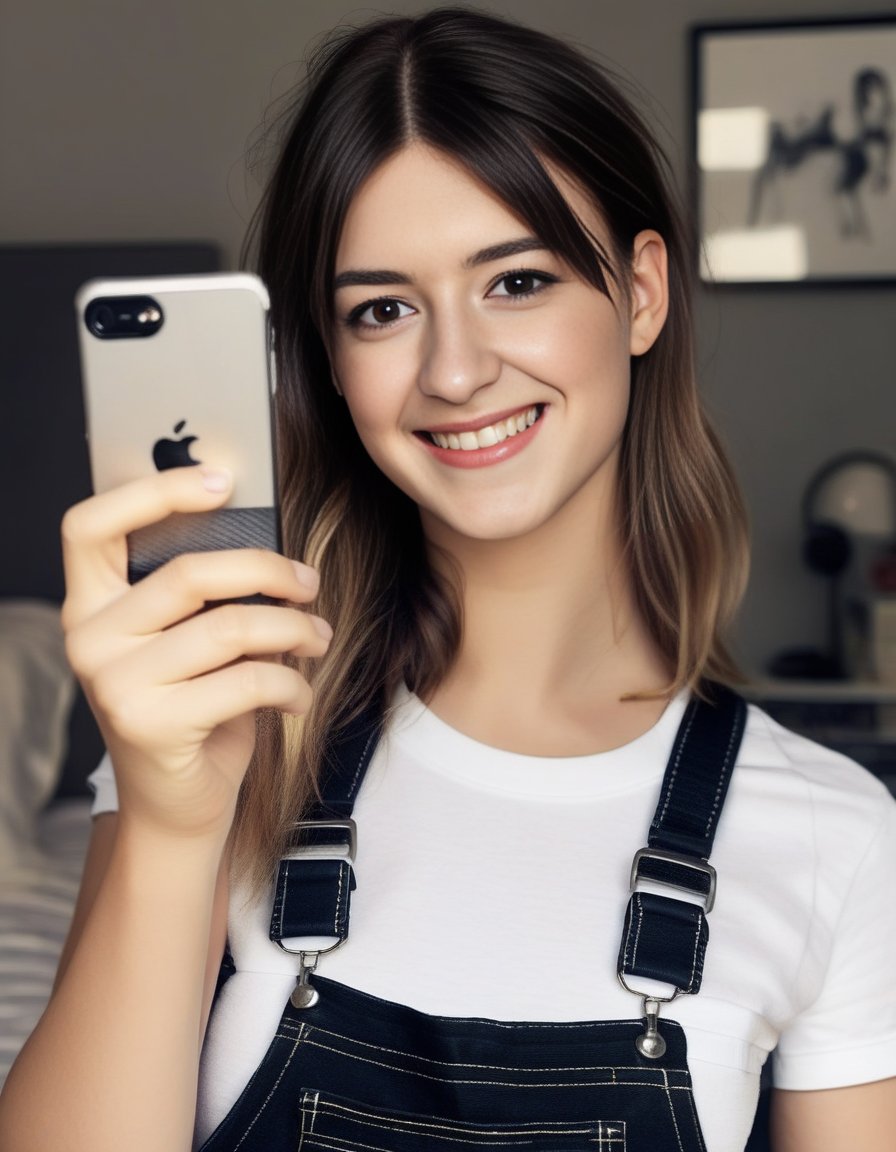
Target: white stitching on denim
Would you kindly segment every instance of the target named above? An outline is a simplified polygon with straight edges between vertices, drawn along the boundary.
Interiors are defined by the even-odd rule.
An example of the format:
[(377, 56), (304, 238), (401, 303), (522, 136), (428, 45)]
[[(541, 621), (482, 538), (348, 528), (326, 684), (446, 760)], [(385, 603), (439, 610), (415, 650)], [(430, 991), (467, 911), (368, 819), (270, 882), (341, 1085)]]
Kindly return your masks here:
[[(437, 1060), (427, 1057), (423, 1057), (401, 1050), (362, 1041), (316, 1026), (313, 1030), (314, 1036), (323, 1035), (338, 1040), (344, 1040), (357, 1047), (362, 1047), (384, 1054), (411, 1059), (418, 1062), (451, 1068), (476, 1069), (486, 1071), (518, 1071), (521, 1067), (517, 1064), (512, 1066)], [(660, 1069), (643, 1069), (639, 1066), (610, 1066), (602, 1065), (568, 1066), (559, 1066), (533, 1069), (530, 1071), (575, 1072), (608, 1072), (615, 1075), (616, 1071), (635, 1070), (648, 1072), (659, 1077)], [(337, 1048), (327, 1048), (333, 1051), (342, 1051), (348, 1059), (363, 1058)], [(633, 1025), (643, 1026), (643, 1020), (634, 1020)]]
[(282, 915), (285, 904), (288, 875), (288, 865), (285, 867), (281, 866), (278, 881), (273, 911), (272, 930), (279, 935), (282, 928)]
[[(598, 1121), (598, 1152), (626, 1152), (626, 1145), (627, 1141), (625, 1121), (614, 1121), (606, 1122), (606, 1131), (604, 1121)], [(616, 1131), (621, 1131), (621, 1136), (614, 1135)]]
[(687, 1097), (693, 1121), (694, 1130), (699, 1142), (699, 1147), (695, 1152), (707, 1152), (695, 1106), (692, 1088), (689, 1086)]
[[(570, 1030), (612, 1028), (617, 1027), (621, 1024), (639, 1025), (643, 1022), (639, 1019), (627, 1020), (593, 1021), (564, 1023), (548, 1022), (503, 1022), (489, 1019), (482, 1021), (478, 1018), (469, 1018), (476, 1023), (485, 1022), (490, 1029), (523, 1030), (543, 1030), (566, 1031)], [(365, 1043), (332, 1031), (316, 1027), (316, 1030), (361, 1044)], [(280, 1026), (286, 1029), (300, 1027), (299, 1022), (287, 1019), (280, 1020)], [(458, 1017), (429, 1016), (430, 1019), (445, 1021), (452, 1024), (457, 1023)], [(668, 1021), (679, 1027), (676, 1021)]]
[(631, 911), (634, 896), (631, 896), (627, 905), (626, 909), (623, 932), (624, 932), (624, 943), (622, 963), (623, 972), (627, 970), (629, 951), (631, 943), (632, 918)]
[(378, 734), (378, 728), (375, 728), (370, 734), (361, 753), (352, 782), (349, 789), (349, 800), (354, 799), (355, 790), (358, 787), (359, 777), (364, 767), (368, 751), (372, 742)]
[(636, 957), (638, 948), (641, 929), (643, 922), (643, 914), (644, 916), (643, 906), (640, 895), (636, 893), (634, 898), (638, 911), (637, 926), (633, 946), (631, 964), (633, 968), (636, 963)]
[[(566, 1088), (608, 1086), (634, 1085), (646, 1087), (655, 1087), (665, 1091), (678, 1089), (691, 1090), (685, 1085), (669, 1085), (664, 1070), (656, 1070), (657, 1075), (662, 1074), (667, 1083), (653, 1083), (649, 1081), (635, 1080), (631, 1081), (619, 1080), (614, 1077), (587, 1081), (569, 1081), (561, 1080), (545, 1081), (528, 1084), (521, 1084), (517, 1081), (503, 1081), (488, 1079), (465, 1079), (453, 1077), (441, 1077), (403, 1067), (366, 1057), (351, 1055), (351, 1059), (434, 1082), (459, 1085), (464, 1084), (485, 1084), (493, 1086), (531, 1089), (562, 1087)], [(309, 1037), (305, 1041), (306, 1046), (316, 1047), (342, 1055), (346, 1055), (339, 1049), (322, 1043)], [(630, 1067), (624, 1071), (648, 1071)], [(319, 1030), (315, 1028), (313, 1035), (317, 1034)], [(536, 1068), (535, 1072), (545, 1071)]]
[(686, 1152), (681, 1139), (681, 1135), (678, 1125), (667, 1077), (664, 1069), (663, 1074), (665, 1082), (665, 1091), (676, 1136), (679, 1146), (680, 1152)]
[(697, 712), (696, 700), (690, 706), (690, 713), (674, 763), (672, 772), (665, 790), (663, 806), (656, 823), (660, 823), (664, 820), (674, 786), (676, 781), (678, 769), (688, 741)]
[(313, 1108), (309, 1132), (313, 1133), (314, 1129), (314, 1125), (318, 1114), (319, 1098), (319, 1093), (316, 1092), (314, 1095)]
[(339, 926), (342, 910), (342, 905), (344, 881), (344, 876), (347, 865), (340, 863), (338, 869), (338, 884), (334, 922), (334, 935), (338, 937), (340, 935)]
[(723, 784), (727, 776), (728, 767), (733, 753), (733, 745), (740, 725), (735, 725), (731, 731), (727, 748), (723, 760), (713, 804), (706, 826), (705, 835), (708, 836), (719, 811), (719, 802)]
[[(624, 1086), (656, 1088), (664, 1092), (690, 1092), (691, 1088), (686, 1085), (682, 1085), (668, 1084), (664, 1085), (660, 1083), (646, 1083), (639, 1081), (626, 1081), (620, 1080), (614, 1082), (614, 1085)], [(574, 1087), (579, 1085), (573, 1085)]]
[(691, 972), (687, 990), (688, 994), (693, 986), (696, 979), (697, 961), (697, 954), (700, 944), (701, 937), (700, 924), (699, 922), (695, 934), (695, 945), (692, 959)]
[(332, 1143), (334, 1138), (318, 1135), (309, 1146), (327, 1150), (331, 1152), (351, 1152), (356, 1149), (366, 1152), (391, 1152), (391, 1150), (384, 1147), (365, 1144), (339, 1137), (338, 1143)]
[[(354, 1149), (363, 1150), (363, 1152), (393, 1152), (393, 1149), (378, 1145), (373, 1145), (353, 1139), (344, 1137), (333, 1137), (322, 1134), (317, 1134), (313, 1145), (310, 1146), (328, 1149), (332, 1152), (349, 1152)], [(478, 1147), (486, 1147), (484, 1143), (477, 1141), (462, 1140), (458, 1138), (450, 1138), (456, 1143), (468, 1143)], [(511, 1142), (489, 1142), (493, 1145), (503, 1147), (511, 1147)], [(512, 1146), (518, 1146), (524, 1143), (530, 1145), (529, 1141), (516, 1140), (512, 1142)]]
[(239, 1141), (234, 1146), (234, 1152), (241, 1146), (248, 1136), (251, 1130), (267, 1106), (277, 1089), (305, 1036), (304, 1025), (294, 1040), (293, 1046), (288, 1058), (281, 1069), (279, 1074), (264, 1100), (249, 1123)]
[[(446, 1132), (470, 1133), (472, 1124), (445, 1120), (437, 1123), (438, 1117), (390, 1115), (362, 1110), (360, 1106), (352, 1108), (346, 1103), (325, 1099), (321, 1104), (321, 1113), (344, 1114), (357, 1119), (356, 1123), (372, 1126), (386, 1126), (395, 1131), (414, 1129), (420, 1134), (430, 1135), (429, 1129)], [(594, 1122), (542, 1121), (532, 1121), (513, 1125), (493, 1124), (488, 1135), (512, 1137), (538, 1135), (555, 1135), (560, 1129), (560, 1134), (578, 1135), (593, 1131)]]
[[(314, 1123), (317, 1116), (319, 1093), (306, 1091), (302, 1096), (301, 1107), (301, 1127), (296, 1152), (300, 1152), (305, 1142), (306, 1135), (313, 1135)], [(312, 1104), (310, 1123), (306, 1124), (308, 1117), (308, 1108), (307, 1106), (309, 1099)]]
[[(460, 1144), (474, 1144), (478, 1146), (519, 1144), (524, 1137), (527, 1143), (532, 1136), (558, 1136), (562, 1137), (591, 1135), (594, 1130), (594, 1121), (533, 1121), (508, 1127), (493, 1123), (489, 1131), (472, 1131), (472, 1125), (447, 1121), (438, 1122), (439, 1116), (388, 1115), (384, 1113), (366, 1112), (332, 1100), (322, 1100), (320, 1107), (321, 1114), (349, 1120), (367, 1128), (381, 1128), (387, 1131), (398, 1131), (428, 1139), (448, 1139)], [(472, 1141), (469, 1136), (478, 1136)]]
[[(406, 1135), (418, 1135), (422, 1138), (450, 1140), (454, 1143), (470, 1144), (476, 1147), (509, 1147), (524, 1144), (529, 1147), (531, 1136), (545, 1136), (565, 1140), (572, 1137), (590, 1136), (596, 1132), (598, 1139), (598, 1152), (603, 1148), (609, 1152), (615, 1146), (616, 1152), (625, 1152), (625, 1124), (621, 1121), (608, 1122), (612, 1125), (611, 1132), (618, 1125), (623, 1133), (622, 1137), (607, 1135), (605, 1140), (602, 1131), (604, 1122), (599, 1121), (597, 1131), (592, 1123), (587, 1123), (582, 1127), (542, 1129), (534, 1128), (512, 1133), (518, 1139), (486, 1139), (493, 1133), (466, 1131), (467, 1135), (456, 1135), (440, 1136), (438, 1132), (431, 1131), (432, 1125), (420, 1125), (420, 1131), (416, 1131), (414, 1121), (408, 1120), (407, 1128), (400, 1130)], [(322, 1132), (316, 1134), (316, 1145), (335, 1149), (348, 1147), (368, 1150), (372, 1152), (392, 1152), (377, 1145), (372, 1145), (351, 1137), (336, 1137)], [(387, 1131), (399, 1131), (387, 1123), (380, 1125)], [(339, 1139), (339, 1144), (322, 1143)]]

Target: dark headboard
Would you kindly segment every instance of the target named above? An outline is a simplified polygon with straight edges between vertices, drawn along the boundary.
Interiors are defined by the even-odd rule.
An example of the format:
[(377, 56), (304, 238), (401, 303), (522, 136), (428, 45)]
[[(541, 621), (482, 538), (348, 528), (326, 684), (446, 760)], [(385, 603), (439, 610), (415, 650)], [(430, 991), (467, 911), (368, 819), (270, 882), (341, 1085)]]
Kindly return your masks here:
[[(221, 267), (217, 248), (205, 243), (160, 244), (130, 244), (18, 246), (0, 245), (0, 427), (3, 435), (0, 474), (0, 595), (61, 601), (64, 591), (58, 524), (65, 509), (90, 493), (73, 298), (78, 287), (95, 277), (209, 272)], [(94, 768), (101, 753), (101, 739), (80, 693), (71, 718), (69, 754), (60, 788), (60, 795), (83, 794), (86, 774)]]

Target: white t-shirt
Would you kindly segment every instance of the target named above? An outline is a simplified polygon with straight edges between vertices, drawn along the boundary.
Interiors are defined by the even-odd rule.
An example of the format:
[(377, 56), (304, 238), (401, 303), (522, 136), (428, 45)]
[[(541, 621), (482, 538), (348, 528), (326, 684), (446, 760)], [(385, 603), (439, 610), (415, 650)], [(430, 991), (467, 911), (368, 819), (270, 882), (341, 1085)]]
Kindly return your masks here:
[[(679, 695), (652, 729), (625, 747), (591, 756), (556, 758), (524, 756), (484, 746), (445, 725), (415, 697), (402, 691), (354, 806), (359, 836), (349, 940), (317, 966), (321, 975), (431, 1014), (539, 1021), (638, 1018), (642, 1003), (617, 984), (616, 964), (633, 854), (644, 846), (666, 763), (687, 699)], [(750, 706), (746, 731), (712, 854), (718, 877), (702, 990), (662, 1009), (685, 1027), (697, 1108), (709, 1152), (741, 1152), (752, 1124), (761, 1066), (776, 1046), (775, 1081), (780, 1088), (817, 1090), (896, 1076), (896, 899), (896, 806), (883, 785), (854, 763), (780, 727), (761, 711)], [(270, 898), (252, 903), (239, 889), (231, 894), (229, 940), (237, 971), (226, 984), (210, 1023), (201, 1066), (197, 1140), (204, 1141), (231, 1107), (268, 1047), (294, 983), (298, 963), (269, 940)], [(114, 778), (107, 760), (92, 777), (98, 812), (115, 808)]]

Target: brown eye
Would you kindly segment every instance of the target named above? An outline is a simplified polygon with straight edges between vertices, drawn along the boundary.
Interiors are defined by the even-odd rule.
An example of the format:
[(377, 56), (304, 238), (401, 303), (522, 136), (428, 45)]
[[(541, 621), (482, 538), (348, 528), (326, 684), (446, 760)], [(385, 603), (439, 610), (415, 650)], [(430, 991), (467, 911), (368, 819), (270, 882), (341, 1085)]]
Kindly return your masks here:
[(381, 300), (372, 305), (370, 309), (370, 316), (374, 323), (381, 324), (389, 323), (399, 318), (401, 314), (398, 302), (394, 300)]
[(400, 319), (412, 314), (414, 310), (408, 305), (394, 298), (383, 298), (373, 301), (368, 301), (354, 308), (348, 316), (346, 321), (349, 327), (364, 328), (372, 328), (385, 327)]
[(542, 291), (551, 284), (558, 282), (556, 277), (544, 272), (534, 270), (522, 269), (505, 274), (495, 281), (489, 295), (497, 297), (507, 297), (516, 298), (532, 296)]
[(507, 294), (512, 295), (520, 295), (530, 293), (535, 288), (536, 278), (531, 273), (516, 273), (509, 276), (505, 277), (503, 283)]

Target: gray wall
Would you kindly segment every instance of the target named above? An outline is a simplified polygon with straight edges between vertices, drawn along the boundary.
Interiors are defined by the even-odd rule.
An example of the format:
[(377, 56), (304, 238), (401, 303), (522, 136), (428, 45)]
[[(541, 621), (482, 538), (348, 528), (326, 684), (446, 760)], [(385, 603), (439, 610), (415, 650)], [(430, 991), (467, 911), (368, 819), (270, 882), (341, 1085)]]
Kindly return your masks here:
[[(245, 171), (245, 154), (272, 98), (283, 93), (298, 74), (306, 44), (353, 11), (331, 0), (83, 0), (30, 0), (29, 4), (5, 0), (0, 11), (0, 242), (201, 238), (216, 240), (233, 263), (258, 188)], [(701, 371), (709, 404), (731, 448), (750, 503), (755, 535), (754, 575), (737, 636), (741, 657), (754, 669), (780, 647), (819, 642), (822, 638), (823, 590), (798, 559), (798, 501), (803, 484), (819, 463), (838, 451), (859, 446), (896, 452), (896, 403), (893, 398), (896, 327), (893, 288), (702, 292), (699, 304)], [(649, 91), (649, 105), (684, 178), (688, 127), (688, 27), (691, 23), (848, 14), (842, 0), (790, 0), (783, 14), (777, 0), (623, 0), (506, 1), (481, 4), (596, 48)], [(864, 13), (892, 11), (892, 0), (862, 0)], [(412, 12), (428, 5), (392, 0), (392, 11)]]

